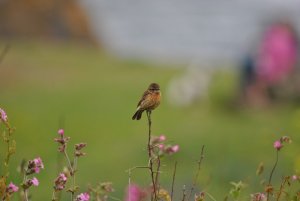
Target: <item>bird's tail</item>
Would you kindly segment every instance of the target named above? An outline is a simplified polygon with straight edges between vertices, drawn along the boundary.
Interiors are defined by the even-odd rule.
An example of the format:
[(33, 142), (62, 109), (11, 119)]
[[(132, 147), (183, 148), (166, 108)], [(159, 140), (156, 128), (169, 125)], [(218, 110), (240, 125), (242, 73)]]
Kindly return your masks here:
[(140, 120), (142, 116), (143, 110), (137, 110), (133, 116), (132, 115), (132, 120), (136, 120), (134, 119), (139, 120)]

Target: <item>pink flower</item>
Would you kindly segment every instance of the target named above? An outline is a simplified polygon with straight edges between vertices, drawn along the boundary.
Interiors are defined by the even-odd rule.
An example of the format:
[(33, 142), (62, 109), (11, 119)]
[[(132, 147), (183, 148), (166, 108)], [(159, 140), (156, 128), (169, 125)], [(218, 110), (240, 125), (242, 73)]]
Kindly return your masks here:
[(166, 136), (164, 135), (160, 135), (159, 138), (159, 142), (162, 142), (166, 140)]
[(164, 150), (164, 152), (168, 154), (172, 154), (178, 152), (179, 150), (179, 145), (169, 146), (171, 145), (167, 146)]
[(59, 129), (58, 132), (59, 135), (63, 136), (64, 134), (64, 130), (63, 129)]
[(175, 153), (179, 151), (179, 145), (175, 145), (171, 147), (173, 148), (172, 149), (173, 153)]
[(38, 157), (34, 159), (29, 161), (28, 164), (28, 168), (26, 173), (27, 175), (35, 173), (39, 173), (41, 168), (42, 170), (44, 167), (44, 165), (40, 157)]
[(254, 193), (256, 194), (251, 194), (251, 198), (253, 198), (250, 200), (255, 201), (265, 201), (266, 199), (266, 198), (265, 194), (261, 193)]
[(8, 118), (6, 112), (2, 109), (0, 107), (0, 119), (5, 122), (6, 122)]
[(33, 159), (34, 166), (33, 169), (35, 173), (39, 173), (41, 168), (42, 170), (44, 167), (43, 163), (40, 157)]
[(281, 140), (278, 140), (274, 142), (273, 147), (279, 151), (283, 146), (281, 142), (279, 141)]
[(89, 194), (85, 192), (86, 193), (82, 193), (80, 194), (76, 197), (76, 201), (89, 201), (90, 197), (90, 195)]
[(295, 175), (292, 175), (292, 180), (295, 181), (299, 180), (299, 176)]
[(34, 178), (30, 180), (33, 186), (38, 186), (39, 184), (39, 182), (37, 178), (35, 176)]
[(8, 186), (6, 190), (9, 194), (11, 194), (18, 191), (19, 189), (20, 188), (11, 182)]
[(134, 184), (130, 184), (132, 185), (129, 185), (127, 193), (126, 201), (140, 201), (144, 199), (147, 195), (147, 193), (138, 186)]
[(164, 144), (159, 144), (158, 147), (161, 151), (163, 151), (165, 146)]
[(58, 177), (56, 178), (54, 182), (55, 182), (54, 190), (55, 189), (57, 191), (63, 190), (65, 187), (66, 181), (67, 183), (67, 178), (65, 174), (64, 173), (60, 173)]

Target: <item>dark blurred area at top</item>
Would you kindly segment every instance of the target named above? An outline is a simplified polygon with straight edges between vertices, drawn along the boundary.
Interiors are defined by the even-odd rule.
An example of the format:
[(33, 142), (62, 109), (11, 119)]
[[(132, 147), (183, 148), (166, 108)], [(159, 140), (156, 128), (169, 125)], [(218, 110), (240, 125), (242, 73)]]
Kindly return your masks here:
[(70, 40), (77, 40), (92, 43), (96, 42), (90, 29), (89, 21), (85, 13), (77, 1), (73, 0), (0, 0), (0, 37), (4, 39), (20, 38), (21, 39), (47, 39)]

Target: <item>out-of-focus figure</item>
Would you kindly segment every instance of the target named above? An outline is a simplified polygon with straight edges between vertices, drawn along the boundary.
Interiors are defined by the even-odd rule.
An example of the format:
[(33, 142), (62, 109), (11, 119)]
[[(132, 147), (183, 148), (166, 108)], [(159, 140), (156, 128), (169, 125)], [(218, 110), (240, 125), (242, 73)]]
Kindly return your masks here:
[(259, 105), (265, 105), (269, 103), (273, 100), (292, 95), (292, 93), (300, 92), (295, 83), (298, 80), (294, 78), (297, 74), (298, 52), (299, 54), (297, 35), (292, 25), (285, 21), (280, 21), (273, 24), (267, 28), (259, 44), (253, 57), (249, 56), (245, 61), (243, 66), (242, 75), (243, 100), (250, 104)]
[(208, 97), (208, 93), (210, 84), (215, 70), (211, 68), (211, 66), (207, 67), (201, 66), (200, 67), (198, 63), (192, 62), (187, 68), (184, 74), (178, 77), (173, 78), (170, 82), (167, 88), (167, 97), (170, 103), (175, 106), (179, 106), (183, 107), (194, 103), (200, 100), (207, 99)]

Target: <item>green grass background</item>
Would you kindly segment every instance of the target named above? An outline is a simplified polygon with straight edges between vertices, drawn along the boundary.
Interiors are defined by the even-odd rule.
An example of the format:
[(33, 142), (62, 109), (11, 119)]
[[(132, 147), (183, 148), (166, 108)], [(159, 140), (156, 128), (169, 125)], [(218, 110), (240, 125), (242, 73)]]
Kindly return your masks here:
[[(10, 122), (16, 129), (14, 136), (17, 142), (17, 151), (10, 163), (10, 179), (19, 185), (22, 180), (16, 169), (22, 159), (32, 159), (39, 156), (43, 159), (46, 168), (37, 176), (41, 186), (31, 189), (32, 200), (51, 200), (53, 182), (59, 170), (57, 163), (63, 159), (57, 151), (57, 145), (53, 140), (57, 135), (58, 128), (63, 125), (66, 135), (71, 136), (68, 151), (72, 153), (73, 144), (83, 142), (88, 144), (85, 150), (87, 156), (79, 159), (77, 182), (81, 187), (80, 192), (85, 191), (88, 184), (95, 184), (100, 181), (111, 181), (115, 189), (114, 196), (123, 200), (128, 178), (126, 170), (134, 166), (147, 164), (147, 122), (145, 117), (140, 121), (132, 121), (131, 118), (138, 100), (150, 82), (159, 82), (164, 93), (170, 80), (184, 72), (184, 65), (159, 64), (145, 61), (117, 58), (95, 48), (84, 45), (32, 42), (18, 42), (11, 43), (11, 48), (0, 67), (0, 106), (7, 112)], [(275, 153), (272, 143), (282, 135), (290, 135), (294, 142), (281, 151), (279, 164), (273, 179), (278, 186), (282, 176), (294, 174), (300, 167), (299, 143), (300, 119), (300, 109), (296, 106), (282, 105), (261, 109), (249, 108), (237, 109), (228, 103), (234, 96), (237, 85), (237, 73), (230, 70), (216, 73), (210, 91), (210, 101), (206, 100), (183, 108), (173, 107), (165, 98), (157, 110), (153, 111), (153, 135), (165, 134), (170, 142), (180, 145), (180, 152), (163, 160), (162, 186), (170, 191), (171, 186), (174, 162), (178, 161), (175, 184), (176, 196), (180, 201), (183, 185), (190, 186), (197, 167), (202, 145), (205, 145), (205, 155), (197, 188), (208, 192), (218, 200), (223, 200), (230, 188), (230, 181), (243, 181), (248, 184), (242, 198), (249, 201), (249, 194), (264, 190), (260, 183), (261, 179), (267, 179), (275, 159)], [(149, 175), (146, 170), (138, 169), (133, 172), (132, 181), (144, 186), (150, 183)], [(259, 178), (254, 174), (260, 161), (265, 163), (265, 172)], [(1, 157), (3, 161), (4, 145), (1, 141)], [(70, 200), (65, 192), (62, 200)]]

